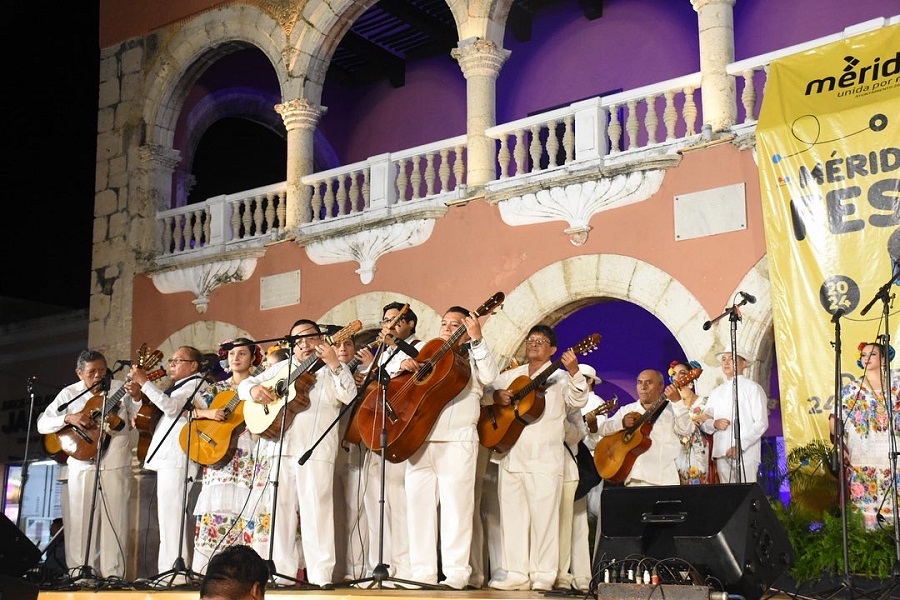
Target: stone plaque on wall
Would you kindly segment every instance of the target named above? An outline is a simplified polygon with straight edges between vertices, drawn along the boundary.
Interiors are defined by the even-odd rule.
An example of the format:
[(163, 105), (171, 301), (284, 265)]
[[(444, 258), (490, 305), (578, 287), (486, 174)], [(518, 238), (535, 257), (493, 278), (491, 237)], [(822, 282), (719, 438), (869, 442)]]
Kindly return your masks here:
[(265, 310), (298, 304), (300, 300), (300, 271), (299, 270), (261, 278), (260, 283), (260, 310)]
[(743, 183), (674, 196), (675, 240), (691, 239), (746, 229), (747, 225), (745, 193), (745, 187)]

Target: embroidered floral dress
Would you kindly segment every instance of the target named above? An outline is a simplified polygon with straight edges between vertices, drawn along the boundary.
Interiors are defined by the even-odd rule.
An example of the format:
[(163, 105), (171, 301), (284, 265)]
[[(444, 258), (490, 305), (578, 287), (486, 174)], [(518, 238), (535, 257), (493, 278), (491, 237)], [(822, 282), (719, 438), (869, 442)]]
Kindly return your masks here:
[(710, 450), (710, 436), (702, 432), (697, 424), (696, 419), (702, 414), (709, 398), (703, 397), (697, 397), (689, 410), (694, 427), (691, 436), (680, 436), (681, 445), (679, 454), (676, 458), (676, 465), (681, 485), (696, 485), (714, 483), (709, 480)]
[[(196, 518), (193, 570), (199, 573), (203, 573), (210, 558), (214, 553), (228, 546), (237, 544), (251, 545), (254, 540), (255, 527), (254, 508), (251, 501), (251, 493), (257, 480), (264, 483), (268, 476), (255, 474), (258, 468), (254, 450), (256, 446), (246, 428), (237, 437), (236, 449), (228, 462), (219, 466), (204, 466), (202, 474), (202, 486), (194, 511)], [(208, 407), (220, 392), (236, 391), (236, 386), (230, 378), (208, 387), (203, 399)]]
[[(877, 516), (880, 512), (888, 526), (893, 522), (893, 511), (896, 503), (889, 500), (891, 496), (890, 463), (890, 439), (889, 418), (883, 395), (870, 389), (868, 385), (862, 388), (858, 380), (843, 387), (842, 398), (845, 422), (845, 444), (851, 461), (847, 467), (848, 487), (851, 509), (863, 513), (866, 529), (878, 528)], [(892, 376), (890, 396), (893, 400), (894, 431), (900, 436), (900, 403), (897, 399), (900, 388), (900, 375), (896, 371)]]

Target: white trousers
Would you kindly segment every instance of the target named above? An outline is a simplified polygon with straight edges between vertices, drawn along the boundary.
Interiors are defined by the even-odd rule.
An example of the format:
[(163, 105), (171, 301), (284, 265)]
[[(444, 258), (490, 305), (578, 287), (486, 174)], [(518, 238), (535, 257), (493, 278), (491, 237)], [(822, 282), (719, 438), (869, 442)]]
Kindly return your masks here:
[(438, 562), (437, 550), (440, 546), (441, 568), (447, 579), (463, 587), (468, 584), (470, 572), (469, 557), (472, 541), (472, 524), (474, 508), (474, 488), (478, 441), (426, 441), (408, 460), (406, 479), (408, 530), (415, 533), (409, 539), (410, 561), (414, 580), (422, 583), (437, 584)]
[(335, 547), (337, 559), (334, 576), (338, 579), (359, 579), (366, 576), (369, 568), (367, 558), (369, 545), (368, 540), (369, 533), (363, 500), (364, 471), (360, 462), (364, 452), (356, 445), (351, 445), (348, 451), (340, 448), (335, 466)]
[(504, 568), (507, 572), (507, 578), (526, 579), (552, 586), (556, 579), (559, 555), (559, 508), (563, 486), (561, 474), (510, 472), (501, 465), (499, 471), (498, 494), (501, 510), (501, 522)]
[(91, 560), (86, 560), (88, 530), (95, 479), (95, 469), (70, 471), (67, 485), (68, 497), (68, 508), (64, 517), (67, 567), (71, 568), (87, 565), (96, 571), (100, 577), (125, 577), (125, 565), (124, 556), (128, 546), (128, 512), (125, 508), (130, 496), (130, 469), (124, 467), (100, 471), (100, 486), (97, 493), (91, 537)]
[[(194, 521), (193, 516), (189, 519), (184, 506), (185, 475), (183, 467), (163, 468), (157, 470), (156, 494), (159, 536), (159, 548), (157, 564), (160, 573), (172, 569), (179, 555), (184, 559), (185, 565), (191, 564), (191, 553), (194, 536)], [(183, 543), (179, 552), (179, 537), (183, 537)]]
[(381, 519), (381, 458), (379, 453), (367, 452), (366, 461), (367, 478), (364, 495), (365, 512), (369, 527), (369, 563), (372, 568), (379, 564), (379, 552), (383, 563), (389, 566), (388, 572), (390, 576), (402, 579), (412, 580), (412, 575), (410, 564), (407, 513), (407, 500), (405, 486), (406, 462), (396, 463), (385, 461), (385, 487), (383, 532), (380, 527)]

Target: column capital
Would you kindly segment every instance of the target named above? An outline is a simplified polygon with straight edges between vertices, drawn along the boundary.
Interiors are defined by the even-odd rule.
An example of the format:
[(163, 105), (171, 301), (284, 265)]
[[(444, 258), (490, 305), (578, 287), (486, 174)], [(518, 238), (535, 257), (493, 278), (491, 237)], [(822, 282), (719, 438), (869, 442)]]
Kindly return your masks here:
[(170, 170), (174, 170), (180, 161), (180, 151), (175, 149), (155, 144), (146, 144), (139, 147), (139, 155), (142, 162), (149, 167), (151, 165), (165, 168)]
[(727, 5), (733, 8), (737, 0), (691, 0), (692, 5), (695, 11), (698, 12), (703, 8), (708, 6), (718, 4)]
[(314, 130), (317, 126), (319, 120), (326, 112), (327, 108), (313, 103), (304, 98), (295, 98), (279, 104), (275, 105), (275, 111), (282, 116), (284, 122), (287, 130), (300, 129)]
[(475, 38), (476, 39), (463, 40), (459, 42), (457, 47), (451, 50), (451, 55), (459, 63), (464, 75), (468, 79), (475, 76), (487, 76), (496, 77), (499, 73), (502, 66), (510, 54), (510, 51), (499, 47), (492, 41)]

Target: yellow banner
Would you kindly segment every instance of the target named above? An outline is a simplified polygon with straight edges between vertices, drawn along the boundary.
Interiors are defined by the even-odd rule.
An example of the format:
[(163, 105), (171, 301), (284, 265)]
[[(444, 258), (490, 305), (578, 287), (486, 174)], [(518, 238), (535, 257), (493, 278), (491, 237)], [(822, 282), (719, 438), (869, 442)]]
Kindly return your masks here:
[[(861, 314), (881, 289), (892, 298), (898, 286), (892, 281), (900, 248), (900, 25), (890, 26), (772, 62), (757, 130), (758, 160), (770, 275), (784, 434), (788, 450), (817, 438), (828, 439), (828, 415), (833, 413), (837, 374), (834, 341), (841, 338), (840, 386), (863, 374), (857, 362), (859, 342), (873, 340), (885, 331), (885, 302), (876, 299), (865, 316)], [(897, 345), (900, 318), (890, 302), (887, 320), (893, 347)]]

